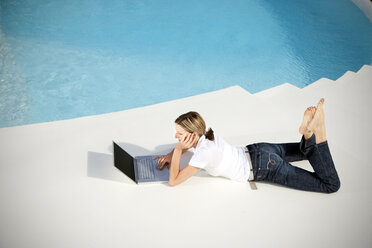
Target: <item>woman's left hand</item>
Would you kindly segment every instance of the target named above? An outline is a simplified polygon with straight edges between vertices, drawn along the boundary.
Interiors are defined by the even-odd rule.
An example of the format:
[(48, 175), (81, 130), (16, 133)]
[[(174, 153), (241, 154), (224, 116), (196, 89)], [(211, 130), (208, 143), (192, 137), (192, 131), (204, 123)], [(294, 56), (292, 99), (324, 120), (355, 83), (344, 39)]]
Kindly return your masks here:
[(190, 148), (194, 145), (194, 142), (196, 138), (196, 134), (192, 133), (185, 133), (181, 139), (181, 141), (177, 143), (176, 148), (179, 148), (183, 150), (186, 150)]

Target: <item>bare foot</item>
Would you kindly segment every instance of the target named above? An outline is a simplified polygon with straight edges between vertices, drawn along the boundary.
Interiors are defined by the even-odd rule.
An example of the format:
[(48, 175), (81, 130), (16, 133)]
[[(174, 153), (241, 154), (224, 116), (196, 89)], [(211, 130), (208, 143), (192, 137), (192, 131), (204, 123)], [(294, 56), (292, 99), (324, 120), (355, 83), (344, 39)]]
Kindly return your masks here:
[(324, 102), (324, 98), (321, 98), (317, 106), (316, 111), (313, 118), (310, 122), (307, 127), (307, 131), (312, 132), (314, 132), (316, 139), (316, 144), (322, 143), (323, 142), (327, 140), (326, 137), (325, 121), (323, 107)]
[(305, 110), (303, 120), (301, 125), (299, 129), (299, 131), (302, 135), (303, 134), (307, 131), (307, 127), (311, 120), (312, 120), (315, 113), (315, 107), (309, 107)]
[(308, 128), (307, 128), (309, 124), (313, 118), (314, 115), (316, 111), (316, 108), (314, 107), (308, 107), (304, 113), (303, 121), (299, 129), (299, 132), (304, 135), (305, 140), (309, 139), (313, 134), (313, 132), (312, 130), (308, 130)]

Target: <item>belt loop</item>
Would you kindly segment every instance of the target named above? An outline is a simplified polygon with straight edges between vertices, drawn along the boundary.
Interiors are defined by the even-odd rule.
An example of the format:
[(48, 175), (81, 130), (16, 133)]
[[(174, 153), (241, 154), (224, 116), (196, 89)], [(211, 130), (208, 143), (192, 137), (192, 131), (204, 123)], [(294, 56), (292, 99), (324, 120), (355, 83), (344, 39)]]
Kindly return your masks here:
[(245, 146), (244, 148), (245, 152), (248, 162), (250, 169), (250, 173), (248, 181), (252, 190), (257, 190), (257, 187), (255, 182), (254, 181), (254, 177), (252, 163), (249, 151), (247, 147)]

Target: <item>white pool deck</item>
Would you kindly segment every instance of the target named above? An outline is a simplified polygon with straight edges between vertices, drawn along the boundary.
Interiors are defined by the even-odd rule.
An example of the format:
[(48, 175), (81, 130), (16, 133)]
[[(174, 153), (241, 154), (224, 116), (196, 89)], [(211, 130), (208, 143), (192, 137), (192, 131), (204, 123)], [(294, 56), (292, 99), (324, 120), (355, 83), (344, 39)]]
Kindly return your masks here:
[[(8, 248), (19, 247), (35, 248), (74, 247), (231, 247), (372, 247), (372, 179), (371, 145), (372, 135), (370, 126), (372, 119), (372, 66), (363, 66), (358, 73), (348, 72), (336, 81), (322, 79), (303, 89), (287, 84), (253, 95), (238, 86), (196, 96), (125, 111), (61, 121), (0, 129), (0, 247)], [(305, 108), (316, 104), (321, 97), (325, 98), (325, 112), (328, 141), (341, 182), (341, 189), (332, 195), (295, 190), (271, 184), (257, 183), (258, 191), (252, 191), (247, 183), (237, 183), (221, 177), (213, 177), (200, 173), (179, 186), (171, 187), (166, 184), (136, 185), (112, 165), (112, 140), (116, 141), (134, 155), (155, 154), (169, 151), (175, 143), (173, 121), (180, 114), (193, 109), (200, 112), (210, 126), (233, 145), (240, 146), (255, 142), (297, 142), (301, 137), (298, 130)], [(294, 164), (310, 170), (311, 166), (306, 160)], [(185, 164), (190, 157), (190, 151), (181, 162)]]

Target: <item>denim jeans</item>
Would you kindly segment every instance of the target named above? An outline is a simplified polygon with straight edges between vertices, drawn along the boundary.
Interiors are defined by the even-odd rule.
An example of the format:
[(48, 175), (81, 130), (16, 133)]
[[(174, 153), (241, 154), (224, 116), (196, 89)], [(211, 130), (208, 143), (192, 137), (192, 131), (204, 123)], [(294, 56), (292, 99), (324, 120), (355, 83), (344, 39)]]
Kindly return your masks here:
[[(340, 187), (340, 181), (331, 156), (327, 141), (317, 144), (315, 142), (315, 135), (314, 135), (306, 141), (303, 136), (299, 143), (283, 143), (279, 144), (265, 143), (257, 143), (249, 145), (247, 147), (251, 157), (254, 179), (254, 181), (265, 181), (274, 183), (297, 189), (316, 192), (330, 193), (337, 192)], [(293, 161), (309, 160), (309, 161), (315, 172), (308, 171), (290, 164)]]

